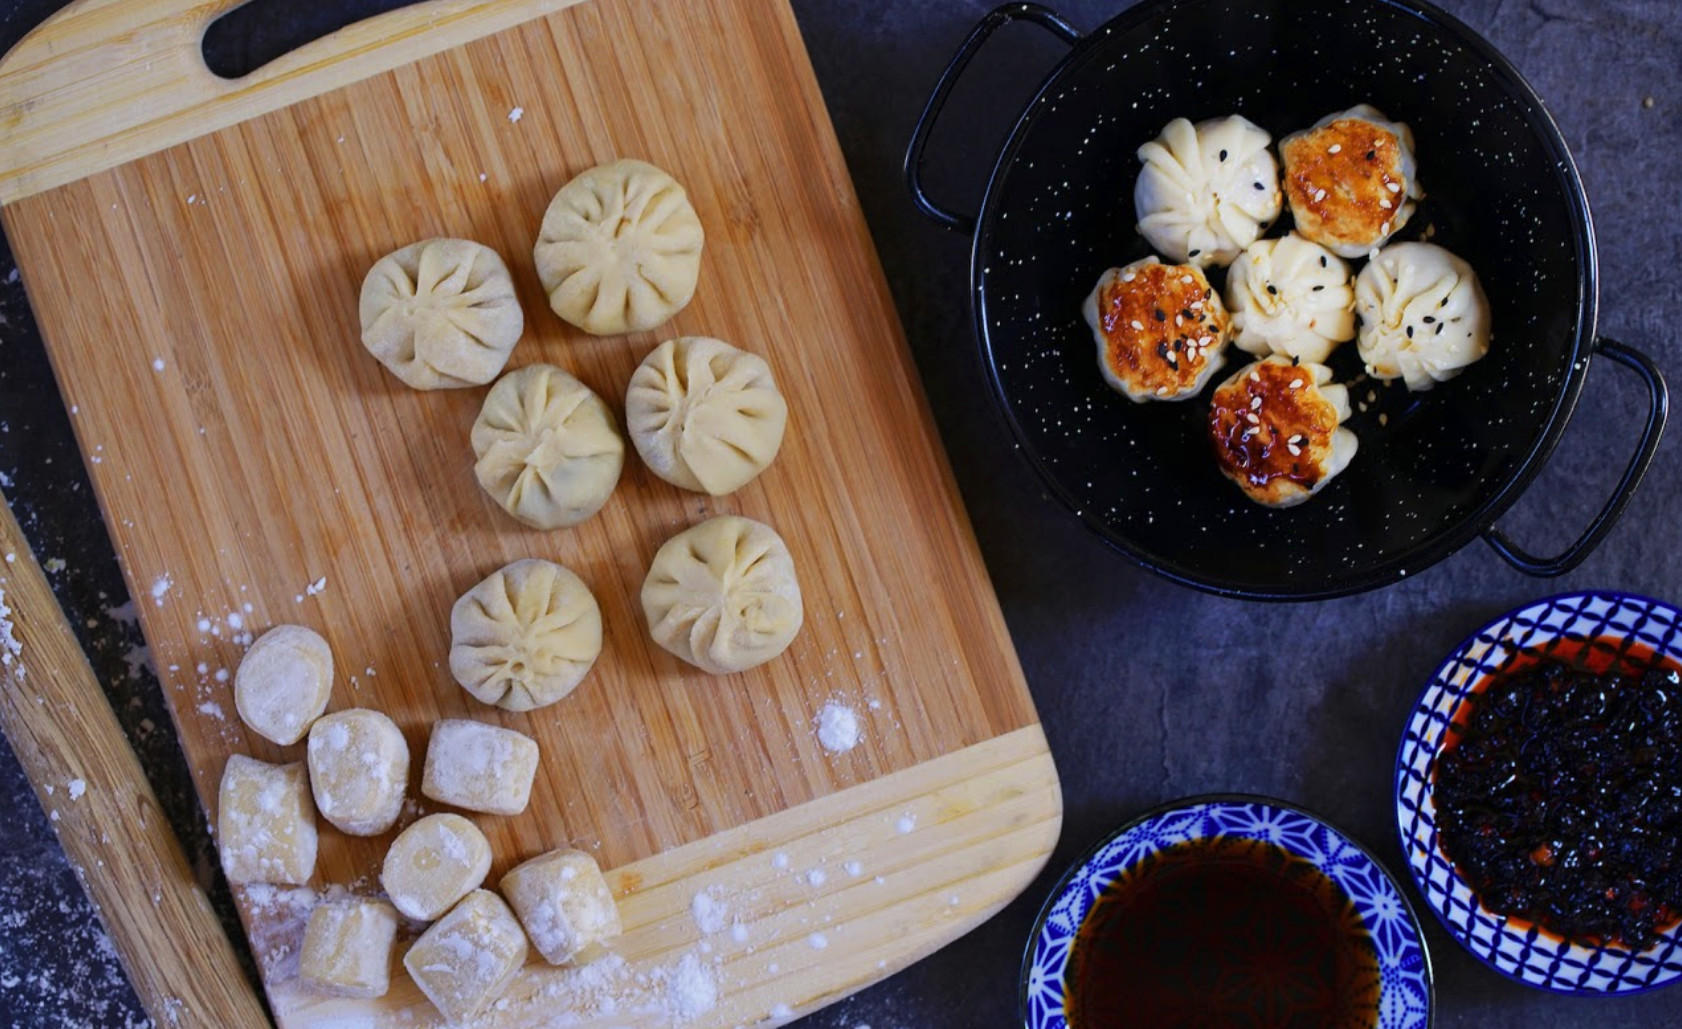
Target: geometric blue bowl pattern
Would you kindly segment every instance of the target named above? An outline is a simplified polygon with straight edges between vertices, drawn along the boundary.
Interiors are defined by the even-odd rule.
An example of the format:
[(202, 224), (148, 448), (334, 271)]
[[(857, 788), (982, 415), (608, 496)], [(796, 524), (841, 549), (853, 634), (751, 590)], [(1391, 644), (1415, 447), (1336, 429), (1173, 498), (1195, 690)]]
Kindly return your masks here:
[(1425, 1029), (1430, 1023), (1431, 973), (1417, 923), (1407, 902), (1391, 876), (1357, 844), (1309, 814), (1280, 803), (1247, 797), (1193, 799), (1147, 815), (1121, 829), (1066, 875), (1041, 913), (1024, 967), (1022, 995), (1024, 1024), (1029, 1029), (1069, 1029), (1064, 1011), (1065, 979), (1076, 931), (1094, 903), (1111, 883), (1147, 856), (1172, 845), (1203, 838), (1226, 837), (1267, 841), (1311, 863), (1347, 893), (1374, 941), (1381, 976), (1379, 1029)]
[(1654, 946), (1643, 952), (1570, 943), (1485, 909), (1442, 850), (1438, 836), (1433, 789), (1437, 761), (1446, 740), (1448, 725), (1463, 701), (1485, 677), (1502, 671), (1520, 652), (1547, 648), (1561, 642), (1607, 638), (1644, 645), (1658, 655), (1682, 660), (1682, 612), (1660, 601), (1616, 592), (1580, 592), (1548, 598), (1508, 613), (1481, 629), (1450, 654), (1430, 680), (1410, 716), (1396, 762), (1395, 801), (1402, 846), (1414, 879), (1428, 906), (1462, 945), (1494, 969), (1527, 985), (1569, 994), (1618, 994), (1638, 992), (1664, 985), (1682, 976), (1682, 942), (1676, 927), (1665, 932)]

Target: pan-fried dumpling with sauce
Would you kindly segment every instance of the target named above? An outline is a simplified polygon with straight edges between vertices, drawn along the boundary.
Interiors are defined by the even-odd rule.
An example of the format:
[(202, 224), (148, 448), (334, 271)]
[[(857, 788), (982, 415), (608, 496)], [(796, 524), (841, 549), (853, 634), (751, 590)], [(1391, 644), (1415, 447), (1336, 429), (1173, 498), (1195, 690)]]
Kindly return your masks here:
[(1356, 434), (1341, 425), (1351, 414), (1347, 388), (1331, 382), (1332, 370), (1318, 363), (1296, 363), (1275, 355), (1239, 370), (1216, 389), (1207, 426), (1221, 471), (1253, 501), (1271, 507), (1291, 507), (1309, 499), (1346, 468), (1358, 448)]
[(1408, 125), (1391, 121), (1370, 105), (1365, 104), (1326, 116), (1309, 129), (1287, 136), (1279, 145), (1284, 165), (1284, 188), (1299, 234), (1345, 258), (1358, 258), (1381, 246), (1406, 225), (1424, 194), (1418, 180), (1413, 135)]
[(1141, 146), (1137, 155), (1144, 165), (1135, 187), (1134, 198), (1139, 230), (1156, 251), (1176, 261), (1204, 267), (1229, 264), (1273, 223), (1283, 209), (1276, 162), (1268, 147), (1272, 141), (1268, 132), (1239, 115), (1193, 123), (1181, 117), (1169, 122), (1158, 138)]
[(702, 227), (683, 187), (668, 173), (644, 161), (620, 160), (585, 171), (560, 189), (545, 213), (534, 252), (536, 268), (553, 310), (563, 319), (594, 335), (610, 335), (647, 330), (662, 324), (689, 303), (695, 291), (704, 236)]
[(1400, 243), (1386, 248), (1364, 267), (1355, 284), (1355, 309), (1360, 321), (1358, 349), (1370, 376), (1385, 380), (1402, 378), (1409, 390), (1421, 391), (1452, 378), (1488, 353), (1490, 338), (1490, 308), (1475, 271), (1463, 260), (1440, 246), (1424, 243)]
[(1236, 347), (1262, 357), (1270, 353), (1322, 364), (1338, 344), (1355, 337), (1354, 298), (1349, 267), (1344, 261), (1321, 246), (1292, 233), (1278, 239), (1260, 240), (1250, 246), (1229, 269), (1226, 292)]
[(1225, 363), (1224, 349), (1230, 336), (1227, 311), (1200, 268), (1187, 264), (1165, 265), (1153, 255), (1122, 268), (1107, 269), (1082, 307), (1097, 346), (1099, 367), (1108, 385), (1135, 402), (1184, 400), (1197, 394)]
[(473, 386), (495, 379), (523, 332), (523, 317), (506, 264), (494, 250), (470, 240), (438, 238), (421, 241), (397, 250), (376, 262), (364, 279), (359, 298), (360, 337), (366, 349), (409, 387), (424, 390)]

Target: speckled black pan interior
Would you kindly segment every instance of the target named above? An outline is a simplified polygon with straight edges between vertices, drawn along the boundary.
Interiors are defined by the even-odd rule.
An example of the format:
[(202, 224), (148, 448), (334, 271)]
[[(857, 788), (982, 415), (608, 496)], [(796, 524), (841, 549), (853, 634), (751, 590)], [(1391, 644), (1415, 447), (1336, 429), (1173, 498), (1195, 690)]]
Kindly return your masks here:
[[(976, 241), (974, 287), (983, 350), (1008, 421), (1053, 492), (1112, 545), (1171, 579), (1218, 592), (1268, 598), (1331, 596), (1381, 586), (1447, 556), (1489, 525), (1539, 470), (1573, 408), (1594, 336), (1595, 279), (1592, 232), (1575, 170), (1553, 124), (1517, 73), (1463, 26), (1415, 5), (1369, 0), (1147, 0), (1085, 39), (1053, 73), (1005, 146), (986, 197)], [(1136, 405), (1105, 387), (1079, 306), (1102, 272), (1150, 253), (1135, 227), (1136, 150), (1177, 115), (1196, 120), (1240, 112), (1278, 138), (1362, 101), (1413, 127), (1425, 202), (1398, 240), (1431, 239), (1466, 258), (1479, 273), (1493, 308), (1493, 351), (1459, 378), (1424, 394), (1365, 380), (1351, 386), (1360, 451), (1347, 471), (1308, 504), (1283, 511), (1258, 507), (1219, 474), (1203, 430), (1210, 388), (1191, 402)], [(1362, 369), (1352, 341), (1331, 357), (1338, 381), (1354, 381)], [(1288, 230), (1288, 213), (1269, 235)], [(1249, 358), (1232, 349), (1233, 368)]]

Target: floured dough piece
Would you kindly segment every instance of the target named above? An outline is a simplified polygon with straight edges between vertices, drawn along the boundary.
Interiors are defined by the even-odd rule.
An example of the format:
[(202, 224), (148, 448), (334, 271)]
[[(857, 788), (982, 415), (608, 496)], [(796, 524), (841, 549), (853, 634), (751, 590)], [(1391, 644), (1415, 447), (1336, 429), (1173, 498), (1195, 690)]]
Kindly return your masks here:
[(277, 744), (288, 745), (299, 741), (325, 709), (330, 696), (333, 677), (333, 658), (326, 640), (313, 630), (297, 625), (282, 625), (269, 630), (256, 640), (243, 657), (234, 677), (235, 706), (242, 720), (250, 729)]
[(450, 812), (422, 817), (399, 834), (392, 843), (382, 867), (381, 882), (394, 906), (408, 917), (424, 921), (436, 919), (469, 892), (478, 888), (488, 873), (491, 862), (490, 842), (470, 820)]
[(507, 267), (496, 252), (471, 240), (429, 239), (402, 248), (377, 262), (364, 280), (359, 305), (363, 344), (369, 352), (410, 387), (426, 390), (477, 385), (491, 381), (499, 373), (523, 331), (523, 317)]
[(545, 560), (527, 559), (512, 563), (483, 580), (457, 601), (452, 610), (450, 668), (458, 683), (478, 700), (512, 711), (527, 711), (556, 702), (571, 693), (591, 669), (602, 648), (603, 631), (599, 606), (586, 585), (570, 570)]
[(654, 642), (683, 660), (713, 674), (726, 674), (751, 668), (775, 658), (789, 646), (803, 623), (802, 599), (791, 556), (782, 538), (767, 525), (739, 516), (718, 516), (674, 536), (657, 552), (640, 595)]
[(734, 492), (755, 478), (774, 460), (782, 442), (788, 409), (763, 358), (709, 337), (682, 337), (663, 343), (647, 356), (631, 378), (626, 399), (626, 425), (634, 445), (648, 467), (663, 480), (685, 489), (721, 496)]
[(528, 947), (525, 935), (505, 902), (494, 893), (480, 889), (471, 893), (416, 941), (403, 960), (413, 980), (449, 1023), (459, 1024), (481, 1013), (506, 990), (526, 960)]
[(519, 917), (532, 942), (550, 964), (559, 965), (587, 955), (582, 953), (623, 931), (613, 894), (593, 857), (581, 851), (562, 848), (531, 859), (510, 870), (500, 881), (499, 887)]
[(350, 835), (371, 836), (387, 831), (400, 814), (408, 777), (410, 755), (407, 744), (396, 724), (382, 713), (367, 709), (350, 709), (322, 717), (311, 727), (307, 751), (311, 785), (318, 812), (337, 828)]
[(474, 470), (480, 485), (513, 517), (534, 528), (549, 529), (573, 526), (591, 517), (605, 504), (615, 487), (622, 470), (624, 446), (611, 413), (595, 392), (558, 367), (537, 363), (504, 375), (487, 395), (470, 436), (476, 460)]
[(665, 322), (689, 303), (696, 287), (704, 232), (682, 186), (665, 171), (638, 160), (619, 160), (584, 172), (557, 191), (544, 216), (534, 254), (537, 271), (556, 315), (594, 335), (612, 335), (651, 329)]
[(218, 803), (218, 840), (223, 871), (228, 881), (234, 884), (264, 883), (302, 885), (312, 877), (319, 843), (314, 810), (304, 764), (272, 765), (238, 754), (229, 757), (220, 784)]
[(389, 989), (392, 946), (397, 928), (397, 913), (390, 904), (373, 898), (321, 903), (310, 914), (299, 959), (299, 974), (305, 983), (317, 990), (331, 995), (367, 999), (384, 996)]
[(503, 815), (516, 815), (527, 807), (539, 757), (538, 745), (532, 739), (516, 731), (467, 720), (440, 720), (435, 724), (429, 744), (423, 776), (422, 793), (433, 800), (474, 811)]

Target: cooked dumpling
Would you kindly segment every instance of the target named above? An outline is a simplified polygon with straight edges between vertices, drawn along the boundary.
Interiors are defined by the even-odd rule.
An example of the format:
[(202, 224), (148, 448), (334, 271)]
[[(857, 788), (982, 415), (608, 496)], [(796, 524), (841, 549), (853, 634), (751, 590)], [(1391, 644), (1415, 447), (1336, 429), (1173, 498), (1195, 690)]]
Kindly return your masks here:
[(1278, 239), (1261, 240), (1251, 245), (1229, 269), (1226, 293), (1237, 347), (1262, 357), (1270, 353), (1316, 363), (1324, 362), (1338, 344), (1355, 337), (1354, 298), (1348, 265), (1326, 249), (1293, 233)]
[(496, 378), (523, 331), (523, 317), (506, 264), (494, 250), (472, 241), (440, 238), (411, 244), (381, 259), (371, 268), (362, 285), (359, 308), (363, 344), (367, 350), (405, 383), (418, 390), (480, 385)]
[(1401, 243), (1385, 248), (1362, 270), (1355, 283), (1356, 312), (1360, 320), (1358, 350), (1370, 376), (1383, 380), (1402, 378), (1409, 390), (1425, 390), (1452, 377), (1487, 354), (1490, 340), (1490, 309), (1476, 273), (1465, 261), (1441, 247), (1424, 243)]
[(1383, 245), (1407, 224), (1424, 194), (1418, 182), (1412, 130), (1405, 124), (1392, 122), (1370, 105), (1365, 104), (1326, 116), (1309, 129), (1286, 137), (1279, 146), (1285, 169), (1285, 188), (1298, 233), (1346, 258), (1358, 258)]
[(557, 191), (544, 216), (534, 254), (537, 271), (556, 315), (596, 336), (647, 330), (662, 324), (689, 303), (696, 287), (704, 235), (684, 188), (666, 172), (640, 160), (619, 160), (584, 172)]
[(682, 337), (663, 343), (645, 358), (630, 380), (626, 401), (626, 426), (639, 455), (658, 477), (680, 488), (722, 496), (741, 488), (766, 468), (778, 454), (784, 431), (788, 409), (763, 358), (708, 337)]
[(539, 559), (525, 559), (507, 565), (473, 587), (456, 602), (451, 613), (452, 644), (449, 656), (450, 671), (460, 685), (480, 701), (512, 711), (526, 711), (554, 703), (571, 693), (589, 672), (602, 649), (603, 631), (599, 605), (581, 578), (563, 566)]
[(743, 517), (726, 515), (713, 518), (674, 536), (657, 552), (640, 594), (653, 641), (684, 661), (715, 675), (737, 672), (765, 663), (785, 651), (803, 623), (802, 599), (791, 556), (782, 538), (771, 527)]
[(1201, 269), (1193, 265), (1164, 265), (1153, 255), (1122, 268), (1106, 270), (1082, 308), (1097, 344), (1099, 368), (1109, 386), (1136, 402), (1182, 400), (1197, 394), (1225, 361), (1224, 350), (1229, 338), (1228, 314)]
[(1238, 371), (1216, 389), (1207, 425), (1221, 471), (1257, 503), (1273, 507), (1287, 507), (1302, 503), (1321, 490), (1348, 465), (1357, 450), (1357, 436), (1341, 424), (1351, 415), (1346, 386), (1331, 384), (1331, 369), (1316, 363), (1297, 364), (1275, 355)]
[(525, 524), (544, 530), (575, 525), (594, 515), (609, 498), (618, 480), (623, 462), (623, 444), (610, 411), (593, 391), (563, 370), (548, 364), (529, 365), (506, 375), (489, 391), (469, 437), (476, 457), (475, 474), (480, 484), (508, 513)]
[(1194, 124), (1181, 117), (1169, 123), (1158, 138), (1142, 146), (1137, 154), (1144, 166), (1135, 187), (1134, 198), (1139, 230), (1157, 251), (1176, 261), (1206, 267), (1211, 264), (1227, 265), (1266, 231), (1282, 210), (1277, 164), (1268, 148), (1272, 139), (1266, 131), (1239, 115)]

